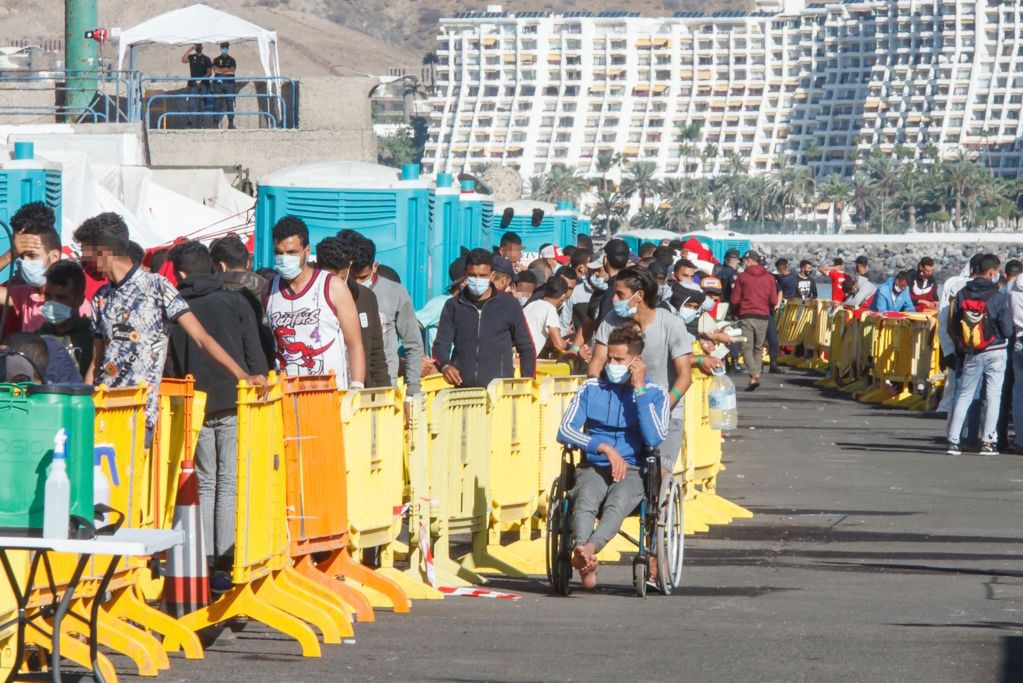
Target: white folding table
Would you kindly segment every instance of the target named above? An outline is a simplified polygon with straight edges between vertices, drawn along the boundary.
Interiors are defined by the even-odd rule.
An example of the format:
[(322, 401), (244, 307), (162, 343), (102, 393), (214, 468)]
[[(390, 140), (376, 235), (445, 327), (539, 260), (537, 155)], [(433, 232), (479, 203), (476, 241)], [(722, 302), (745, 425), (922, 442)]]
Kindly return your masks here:
[[(88, 618), (80, 617), (89, 624), (89, 639), (90, 659), (95, 680), (105, 683), (97, 663), (98, 649), (97, 626), (100, 605), (118, 564), (122, 557), (149, 556), (182, 544), (184, 540), (184, 531), (177, 530), (127, 529), (123, 528), (110, 535), (102, 535), (90, 540), (63, 540), (17, 536), (0, 536), (0, 560), (18, 605), (17, 616), (0, 626), (0, 631), (16, 622), (18, 626), (15, 660), (7, 681), (31, 679), (35, 677), (19, 673), (24, 658), (25, 630), (33, 619), (52, 615), (53, 619), (50, 673), (38, 675), (43, 679), (61, 682), (60, 642), (61, 622), (68, 612), (75, 590), (90, 559), (96, 555), (110, 556), (109, 564), (104, 572)], [(28, 601), (34, 588), (40, 563), (45, 566), (47, 582), (55, 601), (58, 593), (49, 560), (50, 552), (76, 554), (79, 558), (71, 578), (54, 610), (52, 604), (39, 610), (38, 614), (28, 616)], [(10, 550), (24, 550), (35, 551), (24, 588), (20, 586), (8, 555)]]

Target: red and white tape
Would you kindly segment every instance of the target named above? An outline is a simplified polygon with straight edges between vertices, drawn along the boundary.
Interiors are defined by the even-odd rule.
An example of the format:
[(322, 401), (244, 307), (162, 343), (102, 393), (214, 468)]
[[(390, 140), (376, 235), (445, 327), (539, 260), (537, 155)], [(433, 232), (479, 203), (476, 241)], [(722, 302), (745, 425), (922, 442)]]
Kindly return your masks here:
[(480, 588), (456, 587), (445, 587), (443, 586), (436, 589), (447, 595), (463, 597), (475, 597), (510, 600), (517, 601), (522, 597), (517, 594), (498, 591)]

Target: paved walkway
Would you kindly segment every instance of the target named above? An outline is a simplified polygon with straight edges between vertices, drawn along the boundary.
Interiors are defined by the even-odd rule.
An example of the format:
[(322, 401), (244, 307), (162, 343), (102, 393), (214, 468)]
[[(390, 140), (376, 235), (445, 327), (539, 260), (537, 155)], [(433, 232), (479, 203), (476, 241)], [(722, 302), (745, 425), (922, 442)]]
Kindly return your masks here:
[(754, 510), (757, 516), (694, 538), (687, 543), (685, 587), (677, 597), (631, 598), (629, 566), (603, 568), (600, 592), (563, 599), (548, 596), (541, 582), (497, 580), (496, 587), (524, 594), (520, 602), (453, 597), (438, 603), (416, 603), (410, 615), (379, 614), (377, 623), (358, 626), (356, 645), (325, 647), (322, 660), (301, 660), (294, 644), (251, 624), (232, 642), (213, 645), (204, 661), (189, 662), (175, 656), (160, 681), (317, 681), (321, 680), (536, 681), (833, 681), (1023, 681), (1023, 457), (947, 457), (940, 448), (941, 421), (920, 414), (861, 405), (813, 387), (808, 376), (767, 376), (763, 390), (751, 395), (740, 394), (740, 429), (729, 439), (719, 493)]

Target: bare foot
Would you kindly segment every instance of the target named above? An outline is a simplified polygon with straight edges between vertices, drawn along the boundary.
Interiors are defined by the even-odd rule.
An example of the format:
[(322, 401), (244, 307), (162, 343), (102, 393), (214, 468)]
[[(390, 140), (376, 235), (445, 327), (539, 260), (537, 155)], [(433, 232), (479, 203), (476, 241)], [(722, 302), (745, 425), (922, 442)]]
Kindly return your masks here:
[(583, 587), (590, 590), (596, 586), (596, 572), (598, 563), (594, 544), (588, 543), (579, 545), (575, 549), (575, 555), (573, 558), (573, 565), (579, 570), (580, 578)]

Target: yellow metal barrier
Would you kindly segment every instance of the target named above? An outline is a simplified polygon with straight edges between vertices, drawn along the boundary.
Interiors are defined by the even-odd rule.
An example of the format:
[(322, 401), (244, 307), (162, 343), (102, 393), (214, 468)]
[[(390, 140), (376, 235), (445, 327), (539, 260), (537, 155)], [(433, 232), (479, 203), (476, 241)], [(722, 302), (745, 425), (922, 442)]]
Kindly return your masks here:
[[(532, 519), (537, 509), (540, 466), (539, 401), (533, 379), (499, 379), (491, 382), (487, 390), (490, 400), (489, 415), (491, 442), (489, 452), (487, 488), (489, 504), (489, 519), (486, 533), (474, 534), (472, 552), (463, 558), (463, 563), (477, 573), (503, 573), (507, 575), (525, 575), (545, 572), (543, 544), (531, 544)], [(502, 543), (503, 530), (516, 531), (519, 539), (507, 546)]]
[(413, 409), (412, 449), (410, 455), (410, 575), (428, 580), (423, 546), (432, 548), (434, 582), (452, 586), (483, 583), (484, 579), (465, 565), (452, 560), (450, 551), (451, 535), (456, 534), (486, 535), (489, 520), (488, 465), (491, 445), (487, 390), (477, 388), (467, 389), (446, 388), (435, 393), (430, 406), (421, 404)]
[(828, 357), (831, 346), (832, 322), (832, 302), (828, 300), (814, 300), (813, 303), (816, 307), (813, 324), (807, 333), (805, 347), (811, 356), (799, 364), (801, 367), (813, 370), (823, 370), (829, 366)]
[(812, 338), (812, 332), (817, 312), (817, 306), (815, 300), (808, 300), (799, 299), (785, 302), (777, 318), (777, 322), (779, 346), (792, 348), (792, 352), (778, 358), (778, 362), (786, 365), (799, 366), (805, 359), (798, 353), (799, 349), (807, 347), (808, 340)]
[(353, 635), (348, 614), (327, 599), (292, 567), (286, 517), (287, 491), (281, 384), (271, 372), (268, 387), (261, 388), (240, 383), (238, 398), (238, 479), (235, 553), (232, 574), (233, 588), (212, 604), (182, 617), (179, 622), (194, 631), (240, 616), (246, 616), (298, 640), (303, 656), (320, 656), (320, 648), (315, 633), (306, 622), (316, 625), (326, 643), (341, 643), (341, 638)]
[(367, 571), (361, 574), (356, 585), (366, 596), (374, 607), (392, 607), (400, 613), (410, 610), (409, 598), (440, 599), (441, 594), (420, 582), (413, 581), (393, 567), (395, 549), (401, 528), (405, 486), (404, 475), (404, 413), (402, 396), (394, 387), (347, 392), (342, 399), (340, 412), (345, 438), (348, 502), (349, 540), (354, 552), (377, 547), (380, 567), (376, 572)]
[(565, 377), (572, 374), (572, 368), (568, 363), (545, 359), (537, 359), (535, 373), (537, 381), (539, 381), (546, 377)]

